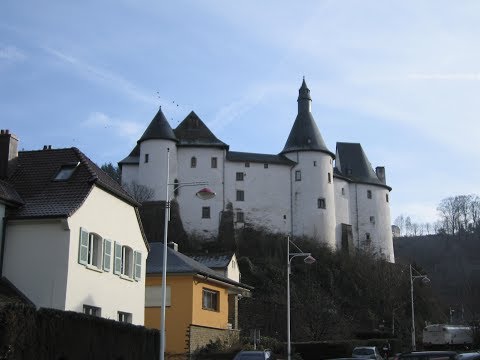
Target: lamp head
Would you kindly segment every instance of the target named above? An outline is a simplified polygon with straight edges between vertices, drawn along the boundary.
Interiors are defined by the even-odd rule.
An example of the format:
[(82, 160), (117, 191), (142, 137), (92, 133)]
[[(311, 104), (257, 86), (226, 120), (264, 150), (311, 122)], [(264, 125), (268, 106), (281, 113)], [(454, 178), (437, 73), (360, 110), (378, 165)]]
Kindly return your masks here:
[(304, 258), (304, 261), (305, 263), (310, 265), (311, 264), (315, 263), (316, 261), (316, 260), (313, 256), (309, 255), (308, 256)]
[(432, 281), (426, 276), (422, 278), (422, 283), (426, 285), (430, 283)]
[(204, 188), (200, 190), (196, 193), (196, 195), (197, 197), (203, 200), (206, 200), (214, 198), (216, 195), (216, 193), (210, 189), (208, 188)]

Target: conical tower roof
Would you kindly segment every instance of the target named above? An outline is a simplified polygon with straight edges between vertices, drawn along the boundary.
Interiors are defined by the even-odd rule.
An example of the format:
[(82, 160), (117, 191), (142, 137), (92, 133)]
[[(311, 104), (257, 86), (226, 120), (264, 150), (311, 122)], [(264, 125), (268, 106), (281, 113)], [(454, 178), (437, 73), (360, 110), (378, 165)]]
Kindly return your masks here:
[(171, 127), (163, 113), (160, 107), (157, 113), (137, 143), (141, 143), (143, 141), (153, 139), (159, 139), (170, 140), (178, 142), (178, 140), (175, 135)]
[(179, 141), (179, 146), (198, 146), (227, 148), (229, 146), (216, 137), (194, 111), (191, 111), (189, 115), (178, 125), (174, 132)]
[(296, 151), (320, 151), (328, 154), (335, 158), (335, 156), (327, 147), (322, 137), (311, 112), (311, 101), (310, 91), (307, 86), (304, 78), (302, 84), (299, 90), (298, 105), (298, 113), (284, 148), (280, 154)]

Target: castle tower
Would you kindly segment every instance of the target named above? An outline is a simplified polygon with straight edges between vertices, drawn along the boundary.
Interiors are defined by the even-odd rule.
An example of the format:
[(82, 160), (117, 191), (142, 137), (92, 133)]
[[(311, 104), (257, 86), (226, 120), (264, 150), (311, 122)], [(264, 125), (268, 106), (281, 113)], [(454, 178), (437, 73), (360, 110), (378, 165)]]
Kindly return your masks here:
[[(122, 167), (122, 183), (135, 182), (154, 190), (154, 194), (153, 198), (148, 200), (165, 200), (166, 188), (167, 148), (169, 152), (169, 183), (173, 183), (177, 176), (177, 145), (178, 140), (160, 108), (155, 116), (141, 137), (137, 142), (137, 145), (130, 155), (119, 163)], [(137, 165), (130, 170), (129, 159), (135, 159)]]
[(284, 148), (281, 153), (297, 164), (291, 168), (290, 179), (291, 183), (292, 235), (297, 237), (302, 236), (311, 237), (333, 249), (336, 249), (335, 230), (335, 208), (333, 178), (333, 161), (336, 157), (326, 146), (311, 112), (311, 100), (310, 92), (304, 78), (298, 96), (298, 113)]

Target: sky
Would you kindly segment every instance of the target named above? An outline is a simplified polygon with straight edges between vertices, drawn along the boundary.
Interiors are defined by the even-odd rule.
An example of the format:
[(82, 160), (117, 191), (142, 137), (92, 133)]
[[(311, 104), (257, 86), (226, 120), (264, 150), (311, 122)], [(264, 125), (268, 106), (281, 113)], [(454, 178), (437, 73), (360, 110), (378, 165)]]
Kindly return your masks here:
[(0, 5), (0, 128), (9, 130), (18, 136), (20, 150), (35, 150), (51, 144), (54, 148), (77, 147), (98, 164), (116, 163), (128, 155), (160, 106), (173, 129), (193, 110), (220, 139), (236, 151), (276, 154), (283, 149), (297, 113), (298, 90), (304, 76), (311, 91), (313, 116), (329, 149), (335, 153), (336, 142), (360, 142), (373, 167), (385, 165), (388, 184), (392, 187), (391, 200), (392, 221), (402, 213), (417, 222), (434, 222), (437, 218), (436, 206), (445, 197), (463, 194), (479, 194), (480, 162), (480, 44), (480, 1), (406, 0), (319, 0), (315, 1), (249, 0), (175, 0), (82, 0), (1, 0)]

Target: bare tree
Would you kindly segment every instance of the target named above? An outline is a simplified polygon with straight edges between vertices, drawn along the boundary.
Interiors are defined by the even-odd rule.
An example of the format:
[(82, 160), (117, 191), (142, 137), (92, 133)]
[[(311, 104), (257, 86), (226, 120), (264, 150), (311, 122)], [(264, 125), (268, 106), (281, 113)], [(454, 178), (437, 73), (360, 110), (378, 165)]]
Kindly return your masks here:
[(412, 222), (410, 216), (407, 216), (405, 220), (405, 234), (406, 236), (410, 236), (412, 233)]
[(400, 235), (404, 235), (405, 229), (405, 218), (403, 214), (402, 214), (398, 216), (397, 217), (394, 222), (394, 223), (400, 230)]
[(438, 206), (437, 209), (441, 217), (443, 223), (443, 227), (447, 233), (454, 235), (458, 230), (459, 221), (460, 215), (460, 209), (458, 196), (454, 197), (449, 197), (442, 200)]
[(149, 200), (152, 199), (155, 193), (154, 189), (148, 187), (144, 185), (138, 184), (138, 183), (133, 181), (133, 182), (123, 184), (124, 189), (137, 201), (141, 203)]

